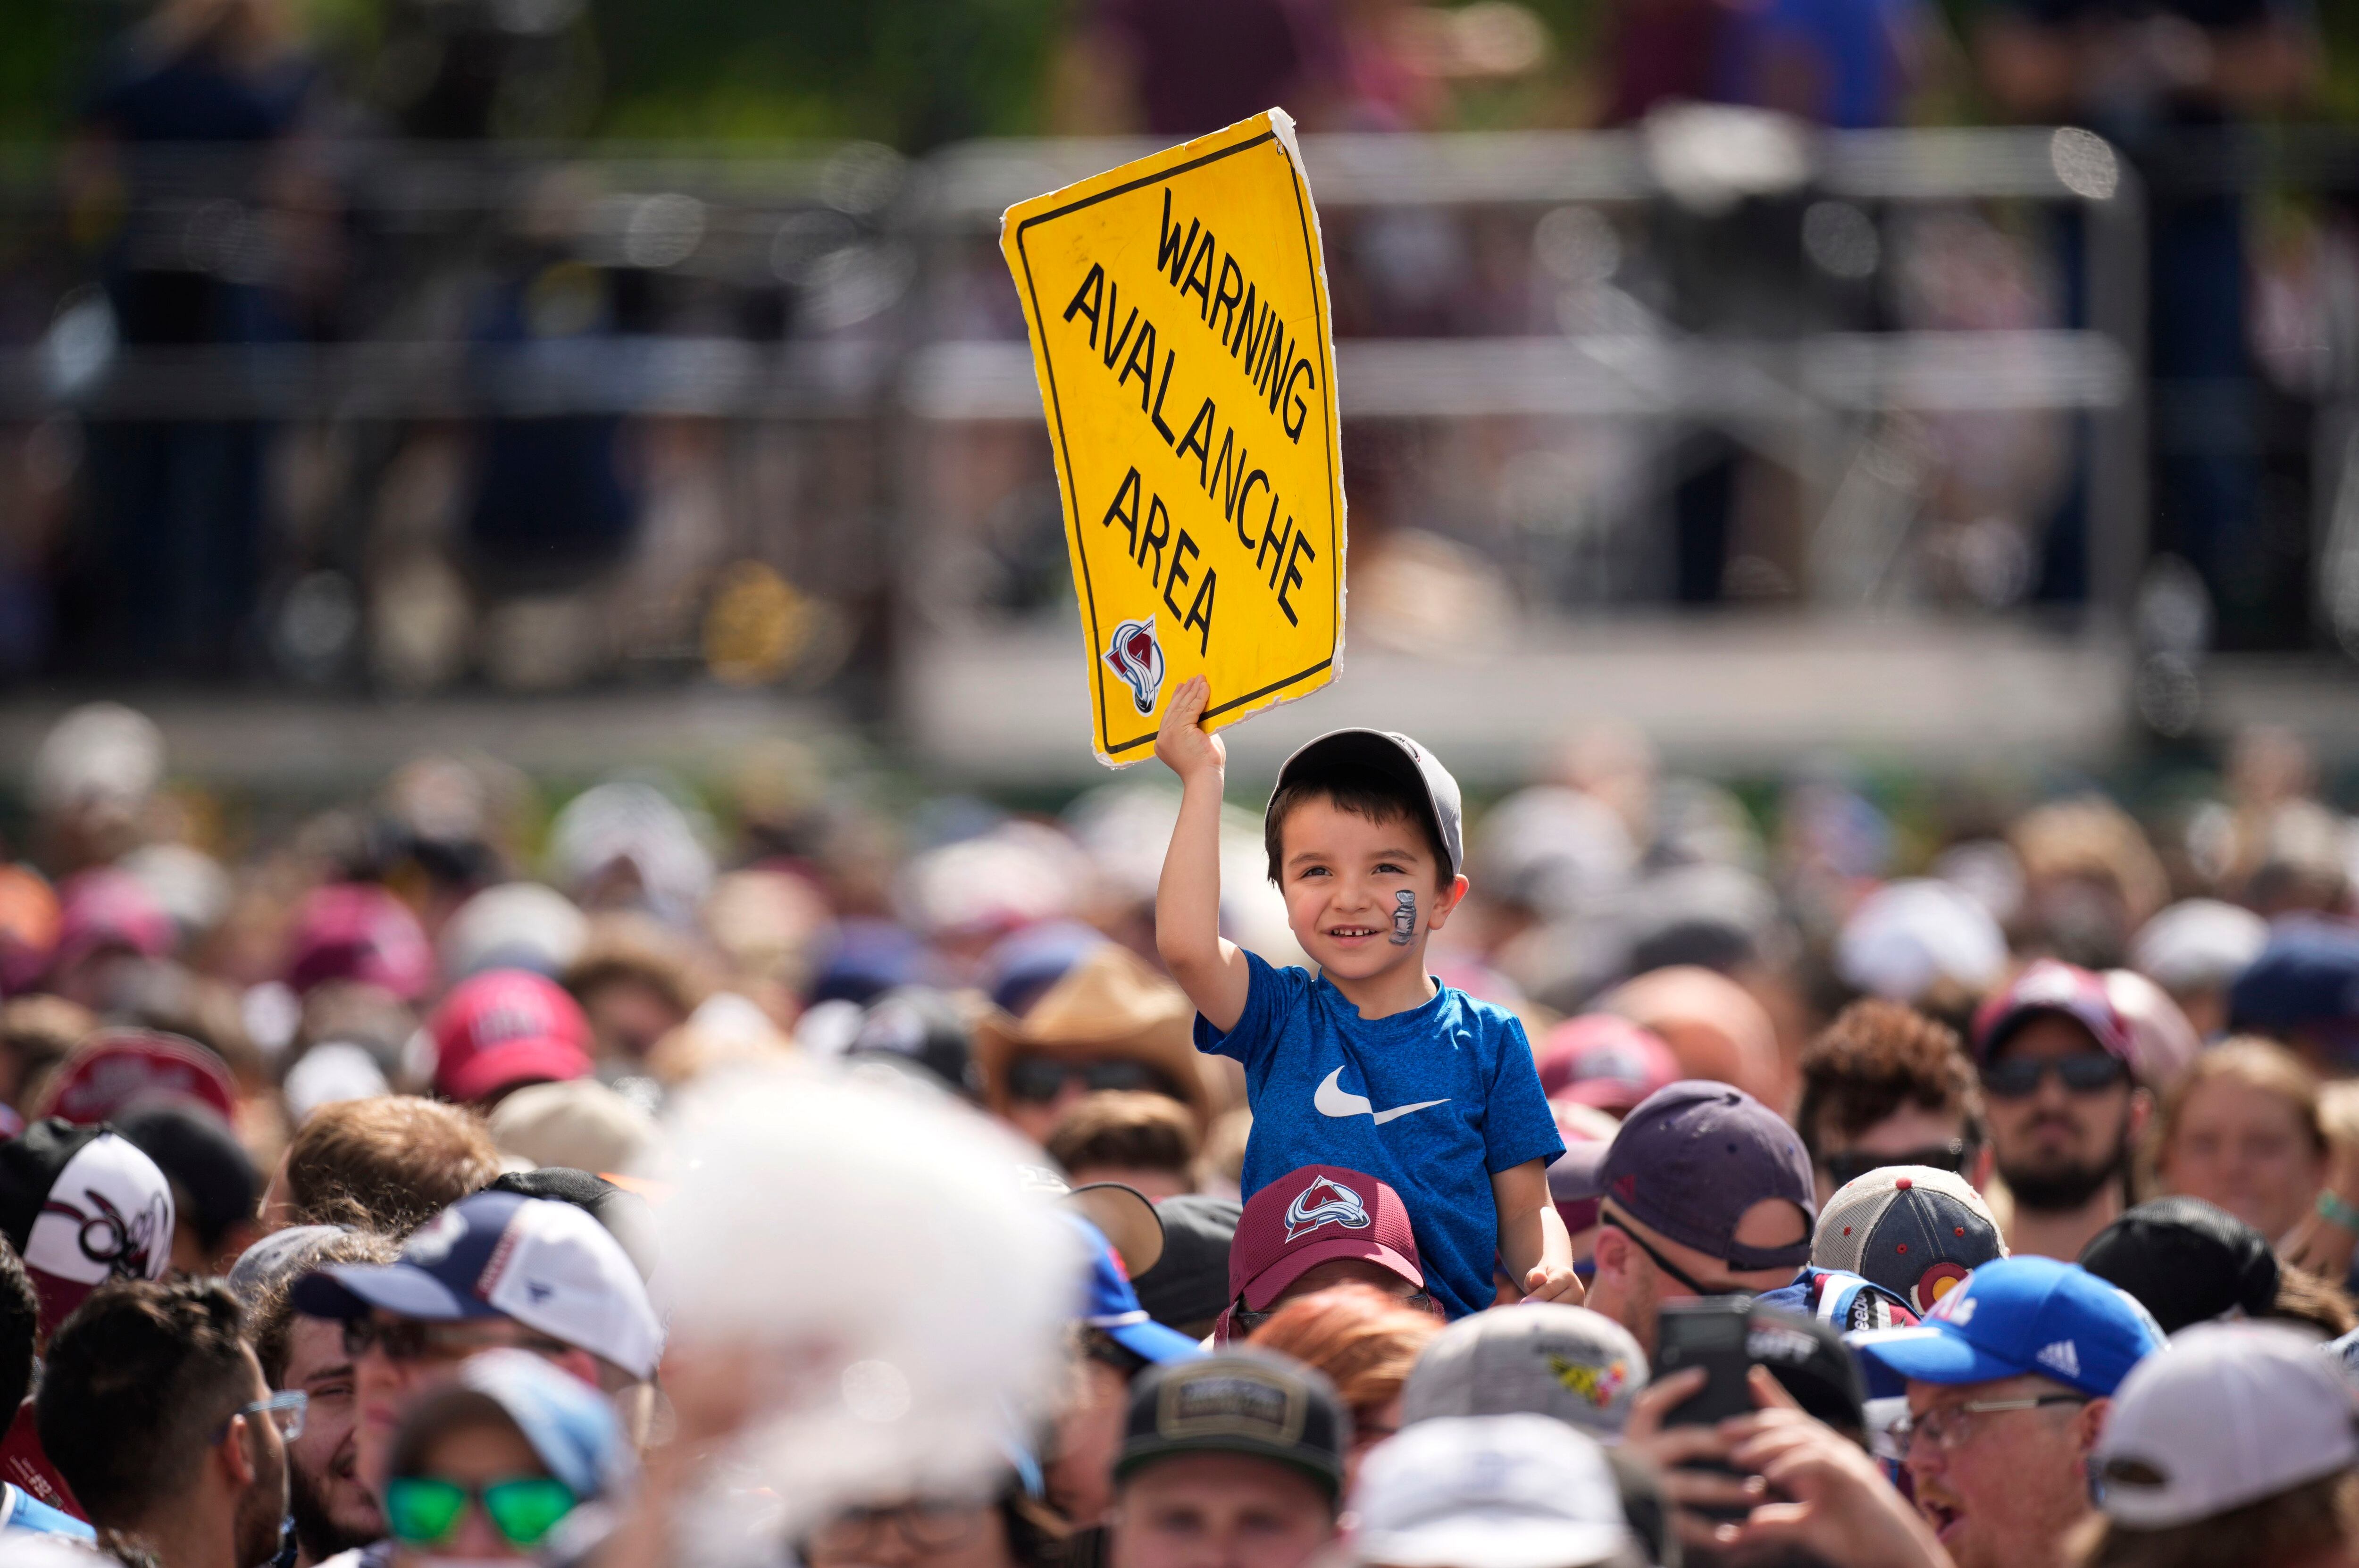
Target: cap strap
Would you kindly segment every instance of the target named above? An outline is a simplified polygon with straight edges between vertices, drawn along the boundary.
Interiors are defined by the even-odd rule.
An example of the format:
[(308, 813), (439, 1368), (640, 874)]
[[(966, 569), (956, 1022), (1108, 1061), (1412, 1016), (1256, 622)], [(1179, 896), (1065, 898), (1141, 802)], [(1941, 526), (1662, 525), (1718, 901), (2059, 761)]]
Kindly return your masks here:
[(1757, 1248), (1732, 1242), (1727, 1245), (1723, 1260), (1734, 1268), (1747, 1271), (1788, 1268), (1799, 1268), (1810, 1261), (1810, 1243), (1808, 1236), (1798, 1243), (1777, 1248)]

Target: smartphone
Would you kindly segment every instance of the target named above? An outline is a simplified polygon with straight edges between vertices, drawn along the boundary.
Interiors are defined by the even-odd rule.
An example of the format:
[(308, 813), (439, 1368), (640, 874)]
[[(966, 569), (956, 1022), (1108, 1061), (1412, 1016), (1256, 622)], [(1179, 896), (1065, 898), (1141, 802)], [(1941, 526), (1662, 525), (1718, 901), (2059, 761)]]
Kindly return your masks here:
[[(1664, 1415), (1664, 1425), (1712, 1424), (1728, 1418), (1750, 1413), (1756, 1408), (1747, 1387), (1747, 1374), (1754, 1359), (1749, 1350), (1751, 1297), (1733, 1296), (1666, 1303), (1658, 1309), (1654, 1377), (1660, 1379), (1691, 1368), (1702, 1367), (1708, 1375), (1703, 1389)], [(1695, 1507), (1690, 1510), (1711, 1520), (1740, 1521), (1749, 1514), (1749, 1508)], [(1736, 1478), (1743, 1473), (1717, 1461), (1695, 1460), (1680, 1467)]]
[(1705, 1368), (1708, 1379), (1703, 1389), (1666, 1414), (1665, 1425), (1713, 1424), (1724, 1419), (1752, 1413), (1756, 1407), (1745, 1380), (1753, 1360), (1748, 1347), (1751, 1297), (1734, 1296), (1668, 1303), (1658, 1309), (1654, 1377), (1660, 1379), (1694, 1367)]

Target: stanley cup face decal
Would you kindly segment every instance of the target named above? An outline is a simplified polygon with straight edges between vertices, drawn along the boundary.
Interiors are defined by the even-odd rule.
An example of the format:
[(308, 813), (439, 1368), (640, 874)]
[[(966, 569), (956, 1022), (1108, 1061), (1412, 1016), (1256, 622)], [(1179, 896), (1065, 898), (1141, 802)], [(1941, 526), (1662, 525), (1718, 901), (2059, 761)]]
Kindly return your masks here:
[(1129, 687), (1138, 713), (1152, 713), (1165, 674), (1165, 658), (1156, 634), (1154, 615), (1144, 621), (1125, 621), (1117, 625), (1103, 658)]

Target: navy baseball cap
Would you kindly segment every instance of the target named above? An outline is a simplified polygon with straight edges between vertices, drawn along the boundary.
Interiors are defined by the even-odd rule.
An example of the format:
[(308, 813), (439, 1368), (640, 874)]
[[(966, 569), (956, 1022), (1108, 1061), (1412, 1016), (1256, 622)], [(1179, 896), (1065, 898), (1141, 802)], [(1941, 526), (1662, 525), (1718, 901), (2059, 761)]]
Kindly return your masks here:
[(2300, 1030), (2319, 1034), (2347, 1051), (2359, 1040), (2359, 925), (2321, 917), (2289, 916), (2274, 923), (2263, 949), (2230, 985), (2229, 1024), (2234, 1031), (2254, 1031), (2281, 1036)]
[(1812, 1238), (1811, 1265), (1860, 1275), (1905, 1302), (1919, 1317), (1978, 1267), (2006, 1255), (2005, 1241), (1987, 1205), (1962, 1176), (1931, 1167), (1899, 1165), (1876, 1168), (1854, 1179), (1831, 1196)]
[(1269, 804), (1275, 804), (1277, 793), (1303, 775), (1357, 769), (1387, 774), (1421, 796), (1448, 860), (1447, 873), (1454, 877), (1464, 866), (1462, 794), (1456, 780), (1433, 754), (1404, 733), (1362, 729), (1339, 729), (1312, 739), (1289, 754), (1280, 768)]
[(1152, 1319), (1142, 1306), (1112, 1244), (1097, 1227), (1075, 1213), (1066, 1217), (1082, 1233), (1092, 1261), (1081, 1324), (1101, 1330), (1120, 1346), (1153, 1364), (1161, 1365), (1197, 1358), (1206, 1354), (1195, 1340)]
[(2136, 1363), (2163, 1346), (2165, 1337), (2150, 1314), (2133, 1296), (2074, 1264), (2027, 1256), (1997, 1260), (1974, 1270), (1962, 1283), (1944, 1293), (1919, 1326), (1855, 1333), (1847, 1341), (1855, 1353), (1905, 1379), (1943, 1385), (1973, 1384), (2025, 1375), (2046, 1377), (2095, 1398), (2110, 1397)]
[(585, 1210), (567, 1202), (485, 1190), (452, 1205), (408, 1238), (394, 1264), (342, 1264), (308, 1274), (296, 1282), (289, 1297), (299, 1314), (329, 1319), (363, 1318), (374, 1308), (422, 1322), (506, 1317), (608, 1360), (642, 1379), (653, 1375), (663, 1346), (663, 1331), (636, 1266), (618, 1240)]
[[(1792, 1126), (1749, 1094), (1724, 1082), (1690, 1078), (1666, 1086), (1639, 1103), (1622, 1122), (1596, 1173), (1596, 1191), (1633, 1217), (1667, 1238), (1745, 1271), (1800, 1267), (1810, 1259), (1810, 1229), (1816, 1223), (1816, 1188), (1808, 1153)], [(1801, 1210), (1806, 1222), (1802, 1238), (1788, 1247), (1758, 1248), (1737, 1243), (1734, 1234), (1746, 1210), (1764, 1199), (1786, 1199)]]

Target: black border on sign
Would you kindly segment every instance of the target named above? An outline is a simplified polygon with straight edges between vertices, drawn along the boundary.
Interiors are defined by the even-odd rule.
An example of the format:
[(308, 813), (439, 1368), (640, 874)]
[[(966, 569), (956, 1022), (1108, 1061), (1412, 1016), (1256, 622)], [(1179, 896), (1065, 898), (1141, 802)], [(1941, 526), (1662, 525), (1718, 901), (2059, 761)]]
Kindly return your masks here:
[[(1055, 378), (1053, 356), (1044, 349), (1041, 355), (1060, 469), (1066, 490), (1073, 553), (1082, 565), (1084, 592), (1090, 607), (1091, 661), (1100, 733), (1110, 735), (1099, 632), (1086, 553), (1081, 538), (1081, 515)], [(1274, 129), (1232, 146), (1023, 220), (1016, 230), (1016, 251), (1023, 261), (1027, 304), (1046, 342), (1047, 323), (1038, 307), (1036, 283), (1025, 243), (1026, 232), (1034, 226), (1276, 140)], [(1288, 157), (1288, 176), (1295, 193), (1315, 303), (1315, 327), (1322, 367), (1332, 371), (1332, 362), (1326, 338), (1327, 309), (1319, 273), (1319, 255), (1311, 236), (1299, 173)], [(1207, 708), (1201, 718), (1208, 719), (1258, 699), (1324, 671), (1333, 664), (1332, 652), (1323, 660), (1256, 690)], [(1330, 469), (1329, 504), (1330, 560), (1341, 570), (1335, 546), (1336, 512), (1333, 444), (1325, 442)], [(1153, 731), (1106, 746), (1112, 757), (1154, 741)], [(1331, 384), (1327, 392), (1332, 410), (1334, 389)]]

